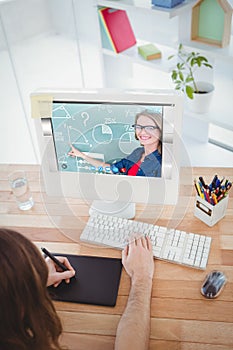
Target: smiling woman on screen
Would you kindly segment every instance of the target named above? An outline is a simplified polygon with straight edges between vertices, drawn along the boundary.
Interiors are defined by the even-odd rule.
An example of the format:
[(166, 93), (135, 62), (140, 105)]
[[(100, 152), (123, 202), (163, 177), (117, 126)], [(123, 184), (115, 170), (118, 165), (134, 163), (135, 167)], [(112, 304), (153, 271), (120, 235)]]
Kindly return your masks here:
[(71, 145), (71, 150), (67, 155), (74, 157), (79, 157), (96, 167), (109, 168), (112, 173), (117, 174), (121, 174), (133, 176), (161, 177), (162, 147), (161, 139), (162, 131), (162, 117), (160, 113), (151, 113), (144, 111), (136, 115), (133, 127), (135, 131), (135, 138), (139, 141), (141, 146), (137, 148), (128, 156), (113, 164), (105, 163), (88, 156)]

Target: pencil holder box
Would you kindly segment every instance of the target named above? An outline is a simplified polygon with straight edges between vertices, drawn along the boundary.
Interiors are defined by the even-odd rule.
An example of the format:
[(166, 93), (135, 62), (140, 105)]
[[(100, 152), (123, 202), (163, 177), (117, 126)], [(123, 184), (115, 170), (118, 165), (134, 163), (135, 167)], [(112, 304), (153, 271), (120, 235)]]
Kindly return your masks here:
[(224, 197), (220, 202), (215, 205), (213, 205), (209, 203), (205, 200), (200, 197), (201, 196), (196, 196), (195, 205), (194, 215), (202, 221), (209, 226), (213, 226), (214, 225), (221, 219), (225, 216), (226, 211), (228, 203), (228, 196)]
[(167, 8), (171, 8), (176, 6), (182, 3), (185, 0), (152, 0), (152, 3), (153, 5)]

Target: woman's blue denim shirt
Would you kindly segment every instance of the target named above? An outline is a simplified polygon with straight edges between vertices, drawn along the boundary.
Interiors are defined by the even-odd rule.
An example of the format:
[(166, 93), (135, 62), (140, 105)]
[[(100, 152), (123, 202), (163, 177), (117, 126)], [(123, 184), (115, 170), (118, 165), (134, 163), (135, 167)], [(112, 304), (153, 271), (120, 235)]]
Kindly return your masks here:
[[(136, 176), (159, 177), (161, 177), (161, 166), (162, 158), (159, 152), (156, 150), (145, 157), (143, 162), (141, 164)], [(111, 169), (113, 173), (117, 174), (118, 173), (127, 175), (129, 170), (134, 164), (138, 162), (144, 152), (144, 147), (139, 147), (134, 150), (128, 157), (124, 158), (117, 162), (111, 165)]]

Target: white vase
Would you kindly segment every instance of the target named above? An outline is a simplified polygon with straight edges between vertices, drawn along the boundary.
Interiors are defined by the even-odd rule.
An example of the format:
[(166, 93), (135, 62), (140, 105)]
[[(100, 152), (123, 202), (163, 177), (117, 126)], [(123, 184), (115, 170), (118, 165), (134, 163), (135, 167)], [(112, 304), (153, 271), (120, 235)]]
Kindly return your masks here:
[(213, 84), (206, 82), (201, 82), (201, 81), (196, 83), (197, 87), (199, 91), (206, 91), (206, 93), (195, 93), (193, 94), (194, 98), (192, 99), (191, 99), (187, 97), (187, 105), (189, 110), (195, 113), (200, 113), (198, 114), (206, 113), (208, 112), (213, 94), (214, 90), (214, 88)]

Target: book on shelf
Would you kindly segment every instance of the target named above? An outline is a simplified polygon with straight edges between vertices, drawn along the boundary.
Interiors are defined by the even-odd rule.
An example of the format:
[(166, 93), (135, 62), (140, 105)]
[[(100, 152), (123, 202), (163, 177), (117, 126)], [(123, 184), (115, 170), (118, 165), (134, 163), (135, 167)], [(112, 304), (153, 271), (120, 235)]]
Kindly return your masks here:
[(139, 46), (138, 47), (138, 53), (146, 60), (151, 60), (158, 59), (162, 57), (162, 53), (161, 53), (160, 49), (153, 44), (149, 43), (150, 44), (146, 44)]
[(108, 8), (104, 7), (105, 8), (99, 8), (98, 12), (99, 12), (100, 25), (102, 44), (104, 48), (110, 49), (117, 53), (119, 53), (135, 45), (136, 43), (136, 39), (134, 33), (127, 15), (126, 11), (122, 10)]

